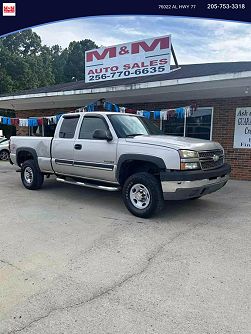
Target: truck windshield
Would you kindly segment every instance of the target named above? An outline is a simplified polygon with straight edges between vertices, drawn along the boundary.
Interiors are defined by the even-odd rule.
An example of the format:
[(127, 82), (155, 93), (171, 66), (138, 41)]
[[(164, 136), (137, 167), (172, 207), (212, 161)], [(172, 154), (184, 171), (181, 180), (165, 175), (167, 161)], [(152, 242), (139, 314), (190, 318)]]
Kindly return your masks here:
[(117, 135), (120, 138), (132, 137), (142, 135), (164, 135), (164, 133), (160, 130), (158, 128), (154, 123), (146, 118), (132, 115), (119, 114), (115, 114), (113, 115), (108, 115), (108, 116)]

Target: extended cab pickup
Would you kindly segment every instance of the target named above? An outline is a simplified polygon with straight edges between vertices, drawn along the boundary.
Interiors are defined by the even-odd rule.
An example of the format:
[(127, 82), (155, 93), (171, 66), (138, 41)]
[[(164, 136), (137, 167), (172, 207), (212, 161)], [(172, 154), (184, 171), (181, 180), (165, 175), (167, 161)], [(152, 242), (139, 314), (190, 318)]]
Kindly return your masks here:
[(45, 175), (56, 174), (56, 181), (111, 191), (122, 190), (123, 200), (128, 210), (135, 215), (141, 217), (149, 217), (163, 206), (164, 200), (174, 200), (195, 199), (218, 190), (227, 183), (231, 169), (229, 165), (224, 162), (224, 151), (221, 145), (215, 142), (197, 139), (169, 136), (164, 135), (152, 122), (145, 118), (135, 115), (110, 112), (81, 112), (63, 115), (58, 122), (54, 137), (11, 137), (10, 146), (10, 161), (21, 168), (21, 178), (25, 188), (33, 190), (41, 188)]

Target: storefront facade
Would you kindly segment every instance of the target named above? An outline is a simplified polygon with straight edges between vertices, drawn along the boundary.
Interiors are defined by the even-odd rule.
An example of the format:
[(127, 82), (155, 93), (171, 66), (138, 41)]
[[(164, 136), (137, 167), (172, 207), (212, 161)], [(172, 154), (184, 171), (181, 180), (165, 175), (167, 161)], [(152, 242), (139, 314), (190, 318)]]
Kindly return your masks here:
[[(182, 78), (159, 80), (147, 81), (146, 77), (143, 82), (137, 82), (131, 83), (117, 80), (116, 86), (110, 86), (106, 81), (106, 87), (102, 87), (101, 82), (97, 88), (85, 85), (84, 89), (76, 89), (81, 83), (71, 83), (71, 87), (67, 86), (61, 90), (55, 86), (52, 92), (50, 86), (45, 92), (35, 91), (26, 92), (26, 94), (14, 96), (0, 100), (0, 108), (9, 107), (11, 102), (17, 118), (51, 116), (66, 112), (70, 112), (91, 102), (103, 98), (119, 105), (133, 109), (150, 111), (175, 108), (183, 106), (196, 105), (196, 111), (184, 123), (184, 119), (174, 118), (162, 121), (162, 128), (166, 134), (199, 138), (217, 141), (224, 147), (227, 162), (232, 165), (232, 178), (240, 180), (251, 180), (251, 138), (251, 125), (247, 123), (246, 146), (240, 147), (234, 147), (235, 134), (236, 109), (251, 107), (251, 96), (249, 83), (251, 87), (251, 63), (245, 63), (245, 68), (235, 65), (236, 72), (219, 73), (207, 73), (203, 76), (202, 65), (199, 76), (186, 76)], [(17, 135), (30, 135), (32, 131), (25, 127), (17, 127)], [(45, 136), (50, 135), (51, 128), (43, 132)], [(208, 71), (208, 64), (200, 64), (206, 66)], [(155, 121), (160, 125), (159, 121)]]

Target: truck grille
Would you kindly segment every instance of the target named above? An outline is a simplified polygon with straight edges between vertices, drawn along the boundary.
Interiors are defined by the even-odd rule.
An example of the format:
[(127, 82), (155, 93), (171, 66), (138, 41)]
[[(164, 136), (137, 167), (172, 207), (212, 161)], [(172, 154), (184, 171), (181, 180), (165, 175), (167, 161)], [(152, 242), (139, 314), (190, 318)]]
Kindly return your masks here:
[(205, 170), (217, 168), (223, 165), (224, 163), (224, 157), (223, 150), (217, 149), (218, 150), (204, 151), (199, 152), (199, 158), (201, 166), (202, 169)]

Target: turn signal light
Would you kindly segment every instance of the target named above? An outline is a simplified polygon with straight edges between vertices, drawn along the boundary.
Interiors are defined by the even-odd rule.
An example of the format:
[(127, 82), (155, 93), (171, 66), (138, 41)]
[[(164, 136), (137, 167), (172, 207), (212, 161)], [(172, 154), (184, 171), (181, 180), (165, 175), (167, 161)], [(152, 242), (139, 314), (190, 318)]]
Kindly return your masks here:
[(200, 169), (200, 166), (198, 162), (181, 162), (181, 170), (191, 170)]

